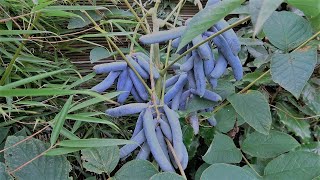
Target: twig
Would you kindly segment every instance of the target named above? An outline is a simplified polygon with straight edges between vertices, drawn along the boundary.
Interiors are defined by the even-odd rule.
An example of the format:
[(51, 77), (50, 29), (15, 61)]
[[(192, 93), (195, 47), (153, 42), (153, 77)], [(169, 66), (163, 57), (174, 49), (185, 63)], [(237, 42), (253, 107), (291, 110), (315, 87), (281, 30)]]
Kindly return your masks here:
[(13, 17), (11, 17), (3, 19), (0, 20), (0, 23), (6, 22), (12, 20), (19, 19), (19, 18), (27, 16), (33, 14), (33, 12), (31, 13), (29, 13), (17, 16)]
[(165, 139), (169, 149), (171, 152), (177, 165), (182, 176), (186, 179), (187, 179), (187, 178), (184, 171), (182, 166), (180, 162), (178, 157), (177, 156), (173, 147), (169, 140), (166, 138)]
[[(134, 15), (138, 22), (142, 22), (140, 18), (130, 4), (127, 0), (124, 0), (124, 1), (126, 5), (129, 9), (133, 15)], [(141, 26), (145, 33), (148, 33), (148, 31), (144, 24), (141, 24)]]
[(241, 151), (241, 153), (242, 157), (248, 166), (260, 177), (262, 177), (254, 168), (251, 164), (246, 158), (243, 154)]

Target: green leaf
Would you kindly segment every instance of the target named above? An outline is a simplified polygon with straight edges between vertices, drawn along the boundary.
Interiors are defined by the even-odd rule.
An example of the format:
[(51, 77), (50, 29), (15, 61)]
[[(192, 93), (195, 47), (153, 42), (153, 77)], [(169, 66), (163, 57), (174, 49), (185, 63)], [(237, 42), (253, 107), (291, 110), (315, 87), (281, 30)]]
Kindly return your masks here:
[(290, 5), (294, 6), (300, 10), (304, 12), (305, 15), (310, 16), (317, 16), (320, 12), (320, 1), (318, 0), (302, 0), (304, 1), (298, 0), (287, 0), (287, 1)]
[(64, 148), (55, 148), (48, 151), (45, 155), (50, 156), (54, 156), (68, 154), (74, 152), (80, 151), (81, 150), (85, 148), (73, 148), (65, 147), (67, 148), (62, 147)]
[(109, 175), (114, 169), (117, 165), (120, 158), (120, 152), (118, 147), (116, 146), (112, 146), (108, 147), (103, 147), (93, 148), (81, 150), (81, 155), (82, 153), (81, 159), (84, 159), (83, 166), (87, 171), (93, 172), (99, 174), (106, 173)]
[[(67, 28), (69, 29), (73, 29), (82, 28), (92, 23), (87, 16), (83, 13), (78, 11), (79, 12), (73, 12), (76, 14), (80, 16), (81, 17), (75, 17), (70, 19)], [(87, 11), (87, 12), (94, 21), (98, 21), (102, 19), (103, 16), (99, 14), (98, 14), (94, 11)], [(91, 7), (93, 7), (92, 5)]]
[(302, 17), (301, 17), (294, 13), (285, 11), (275, 12), (272, 15), (265, 23), (263, 30), (270, 42), (275, 46), (283, 51), (287, 52), (299, 46), (303, 42), (312, 36), (312, 29), (308, 21)]
[(200, 178), (204, 170), (208, 168), (210, 165), (211, 164), (203, 163), (197, 170), (195, 174), (195, 180), (200, 180)]
[(260, 180), (264, 179), (261, 177), (264, 173), (264, 168), (266, 167), (261, 164), (251, 164), (251, 165), (254, 169), (254, 170), (248, 165), (243, 166), (242, 168), (246, 170), (252, 174), (258, 179), (262, 179)]
[(68, 69), (60, 69), (62, 70), (58, 70), (50, 72), (37, 75), (23, 79), (10, 83), (0, 87), (0, 90), (10, 89), (27, 84), (28, 83), (33, 82), (38, 80), (43, 79), (56, 74), (66, 71)]
[(54, 127), (51, 134), (50, 141), (51, 146), (53, 146), (56, 142), (59, 136), (61, 130), (65, 122), (66, 117), (68, 113), (68, 111), (72, 102), (73, 96), (70, 96), (59, 113), (55, 116), (54, 121)]
[(248, 73), (244, 76), (243, 81), (247, 82), (251, 82), (250, 83), (255, 81), (255, 85), (256, 85), (259, 86), (257, 85), (268, 84), (272, 82), (272, 80), (271, 75), (269, 73), (257, 81), (255, 80), (259, 77), (265, 72), (257, 70), (251, 73)]
[(265, 135), (258, 132), (254, 132), (249, 135), (248, 136), (243, 142), (241, 147), (244, 152), (254, 157), (263, 158), (272, 158), (289, 151), (299, 146), (300, 145), (294, 138), (287, 134), (282, 132), (271, 130), (269, 134), (270, 135)]
[(183, 177), (175, 173), (171, 172), (161, 172), (163, 173), (159, 173), (154, 175), (149, 179), (152, 180), (186, 180)]
[(93, 49), (90, 52), (90, 62), (93, 63), (94, 63), (102, 59), (105, 59), (113, 55), (111, 54), (113, 53), (108, 52), (110, 51), (106, 49), (101, 47), (97, 47)]
[(246, 122), (257, 131), (264, 134), (268, 134), (271, 126), (272, 120), (269, 106), (268, 102), (263, 94), (258, 91), (249, 91), (248, 93), (244, 94), (235, 94), (229, 97), (228, 100), (232, 105), (236, 111), (245, 121)]
[(309, 19), (310, 22), (312, 27), (313, 27), (314, 31), (320, 31), (320, 12), (317, 16), (310, 18)]
[[(72, 108), (70, 108), (69, 113), (76, 111), (80, 109), (82, 109), (94, 104), (101, 103), (99, 102), (105, 101), (105, 100), (99, 97), (95, 97), (97, 98), (94, 98), (87, 100), (75, 105), (72, 105)], [(119, 92), (114, 92), (110, 93), (103, 95), (106, 99), (111, 99), (119, 95), (121, 93)]]
[(128, 162), (124, 165), (117, 171), (112, 179), (117, 180), (129, 180), (127, 179), (134, 180), (148, 180), (154, 175), (158, 173), (158, 171), (152, 163), (148, 161), (144, 160), (133, 160)]
[(263, 25), (266, 21), (272, 14), (281, 4), (284, 0), (250, 0), (249, 3), (250, 12), (251, 18), (254, 24), (254, 29), (253, 36), (255, 37), (259, 32), (263, 26)]
[(10, 129), (10, 127), (4, 127), (0, 128), (0, 145), (2, 141), (6, 138), (8, 133)]
[(212, 90), (221, 96), (223, 100), (227, 98), (230, 94), (231, 95), (235, 93), (235, 87), (233, 83), (229, 82), (224, 79), (219, 79), (218, 82), (218, 86)]
[(286, 154), (284, 154), (274, 159), (268, 163), (264, 171), (265, 177), (264, 179), (268, 180), (268, 179), (272, 180), (276, 179), (287, 180), (292, 180), (311, 179), (316, 177), (320, 175), (320, 156), (313, 153), (300, 151), (296, 151), (298, 152), (293, 152)]
[(304, 88), (301, 95), (302, 95), (302, 99), (305, 104), (316, 114), (320, 114), (320, 99), (319, 90), (311, 84), (307, 83)]
[(257, 178), (249, 172), (248, 171), (243, 169), (240, 167), (232, 165), (220, 163), (216, 164), (214, 164), (209, 167), (205, 170), (201, 176), (200, 180), (212, 180), (214, 177), (214, 179), (225, 180), (235, 179), (244, 180), (257, 180)]
[(193, 98), (187, 103), (186, 108), (186, 113), (195, 112), (199, 110), (202, 110), (217, 105), (217, 102), (213, 102), (203, 98), (201, 98), (198, 96), (194, 96), (194, 98)]
[(216, 128), (221, 132), (226, 133), (232, 129), (233, 129), (234, 126), (237, 118), (237, 114), (233, 107), (231, 105), (227, 105), (229, 106), (224, 107), (215, 114), (215, 119), (217, 120), (217, 124)]
[[(296, 135), (300, 137), (305, 141), (311, 138), (310, 124), (307, 121), (295, 118), (290, 116), (284, 112), (280, 110), (277, 110), (277, 113), (281, 122), (288, 128), (288, 130), (292, 132)], [(283, 109), (282, 106), (281, 109)], [(290, 111), (289, 113), (291, 113)]]
[(242, 4), (245, 0), (225, 0), (215, 4), (214, 6), (209, 6), (205, 8), (198, 13), (194, 16), (193, 17), (189, 23), (186, 30), (182, 36), (181, 41), (179, 45), (178, 50), (185, 46), (186, 45), (194, 39), (197, 35), (201, 34), (227, 15)]
[[(69, 172), (71, 169), (71, 165), (64, 156), (41, 156), (38, 158), (33, 160), (33, 161), (14, 173), (12, 174), (18, 179), (28, 180), (43, 179), (44, 177), (47, 179), (56, 179), (67, 180), (69, 177)], [(17, 136), (9, 136), (6, 141), (5, 148), (11, 147), (11, 148), (7, 149), (4, 154), (7, 166), (8, 166), (8, 170), (13, 171), (19, 167), (23, 165), (34, 158), (48, 149), (48, 146), (44, 144), (44, 143), (37, 139), (32, 138), (12, 148), (11, 146), (26, 138), (22, 136), (15, 137)]]
[(206, 153), (203, 157), (203, 159), (206, 163), (210, 164), (219, 163), (238, 163), (241, 161), (242, 157), (241, 152), (235, 145), (233, 141), (229, 136), (222, 134), (216, 134), (212, 142), (212, 143)]
[(19, 35), (34, 34), (49, 33), (53, 33), (49, 31), (30, 30), (1, 30), (0, 33), (0, 35)]
[(311, 76), (317, 62), (317, 54), (315, 49), (311, 49), (306, 51), (304, 50), (300, 51), (296, 51), (289, 54), (274, 54), (271, 60), (271, 73), (273, 81), (277, 83), (285, 89), (291, 93), (298, 99), (302, 91), (308, 80)]
[(64, 140), (57, 144), (64, 147), (101, 147), (112, 146), (130, 144), (134, 144), (134, 142), (128, 140), (116, 139), (105, 139), (92, 138), (88, 139), (70, 140)]
[(89, 95), (100, 99), (101, 100), (110, 102), (110, 99), (106, 96), (101, 95), (93, 91), (87, 90), (68, 90), (51, 88), (35, 89), (8, 89), (2, 90), (0, 86), (0, 97), (13, 96), (44, 96), (63, 95), (82, 94)]
[(0, 162), (0, 179), (3, 180), (13, 180), (13, 179), (6, 170), (6, 167), (4, 163)]
[(93, 117), (83, 116), (78, 114), (74, 114), (72, 115), (68, 115), (67, 114), (66, 119), (70, 119), (72, 120), (86, 122), (95, 123), (99, 123), (108, 125), (116, 130), (120, 130), (115, 124), (111, 122), (106, 119), (101, 119)]
[(81, 11), (86, 10), (84, 11), (97, 10), (106, 10), (108, 9), (102, 6), (76, 6), (74, 5), (70, 6), (62, 5), (60, 6), (49, 6), (44, 9), (45, 10), (60, 10), (67, 11), (65, 10), (74, 11)]
[[(211, 144), (214, 137), (215, 132), (215, 128), (209, 127), (211, 126), (208, 126), (200, 128), (199, 135), (203, 138), (206, 145), (209, 146), (211, 145), (209, 144)], [(192, 127), (191, 129), (193, 130)]]
[(45, 16), (52, 17), (67, 17), (65, 18), (74, 17), (81, 17), (78, 15), (73, 13), (60, 10), (42, 10), (42, 14)]

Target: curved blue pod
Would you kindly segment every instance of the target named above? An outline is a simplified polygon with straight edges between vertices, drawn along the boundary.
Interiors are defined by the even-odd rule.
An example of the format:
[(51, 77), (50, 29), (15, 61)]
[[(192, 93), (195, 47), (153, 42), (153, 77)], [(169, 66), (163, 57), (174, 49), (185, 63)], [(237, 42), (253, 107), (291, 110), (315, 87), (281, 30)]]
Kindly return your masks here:
[(175, 97), (177, 93), (182, 89), (183, 89), (183, 88), (187, 81), (187, 74), (185, 73), (181, 73), (178, 80), (166, 93), (164, 97), (164, 101), (165, 103), (169, 103), (169, 101), (173, 99), (174, 95)]
[(170, 162), (170, 159), (168, 150), (166, 142), (164, 138), (165, 138), (159, 126), (157, 127), (156, 128), (156, 134), (157, 138), (162, 150), (166, 157), (169, 162)]
[(216, 79), (220, 78), (223, 75), (227, 68), (227, 61), (223, 55), (219, 55), (219, 57), (217, 61), (216, 62), (215, 68), (213, 70), (210, 75), (212, 77)]
[(139, 103), (145, 102), (146, 101), (142, 99), (138, 93), (135, 87), (133, 86), (131, 90), (131, 93), (134, 100)]
[[(220, 35), (214, 38), (213, 37), (213, 41), (216, 45), (221, 53), (227, 61), (228, 63), (231, 67), (233, 71), (234, 76), (236, 80), (241, 80), (243, 76), (243, 68), (240, 60), (239, 57), (234, 55), (229, 46), (227, 42), (224, 38), (224, 37)], [(212, 34), (218, 31), (214, 28), (210, 28), (214, 30), (214, 32), (205, 32), (208, 34)]]
[(170, 30), (156, 32), (151, 34), (144, 35), (139, 38), (139, 41), (143, 43), (144, 44), (153, 44), (162, 42), (167, 41), (171, 39), (174, 39), (179, 37), (185, 32), (186, 26), (180, 26), (182, 27), (178, 27)]
[(149, 146), (152, 154), (154, 158), (157, 162), (162, 170), (165, 171), (175, 172), (174, 168), (173, 167), (163, 151), (157, 138), (157, 136), (155, 130), (155, 126), (153, 120), (153, 116), (150, 108), (147, 108), (145, 113), (143, 117), (143, 122), (144, 132)]
[(173, 146), (179, 160), (181, 162), (183, 155), (183, 151), (182, 147), (184, 146), (182, 136), (182, 132), (180, 123), (178, 117), (179, 119), (179, 115), (176, 112), (172, 110), (166, 105), (165, 104), (163, 108), (165, 112), (165, 113), (172, 131), (173, 142)]
[(98, 74), (104, 73), (108, 73), (114, 71), (121, 71), (125, 69), (126, 69), (127, 65), (127, 63), (125, 62), (114, 62), (110, 63), (107, 63), (96, 65), (93, 67), (94, 72), (96, 72)]
[(175, 38), (174, 41), (173, 39), (171, 44), (173, 48), (178, 48), (179, 44), (180, 44), (181, 38), (179, 37), (177, 38)]
[(143, 110), (142, 110), (138, 117), (138, 119), (137, 119), (135, 128), (133, 132), (132, 137), (136, 136), (143, 128), (143, 120), (142, 122), (143, 116), (145, 111)]
[(196, 52), (194, 52), (195, 56), (194, 63), (194, 75), (196, 83), (196, 91), (197, 91), (199, 96), (202, 97), (205, 92), (206, 86), (206, 80), (204, 72), (204, 66), (203, 62), (200, 58)]
[(169, 87), (175, 84), (178, 80), (180, 76), (180, 74), (176, 74), (178, 75), (175, 75), (166, 80), (165, 84), (165, 88)]
[(126, 55), (126, 56), (128, 60), (134, 68), (139, 74), (142, 78), (147, 79), (149, 79), (149, 75), (136, 61), (132, 59), (132, 57), (128, 55)]
[(127, 68), (125, 69), (121, 72), (117, 81), (117, 88), (116, 86), (117, 91), (121, 91), (123, 90), (128, 78), (129, 78)]
[[(139, 54), (136, 58), (137, 63), (150, 75), (150, 65), (149, 61), (145, 60), (146, 59), (142, 57), (144, 56), (139, 56)], [(157, 79), (161, 76), (160, 75), (158, 71), (158, 69), (153, 66), (152, 65), (152, 70), (153, 76), (156, 80)]]
[(180, 110), (184, 110), (186, 107), (186, 105), (187, 101), (191, 94), (191, 90), (189, 89), (190, 90), (186, 90), (186, 91), (182, 93), (180, 100), (179, 107)]
[(181, 165), (184, 170), (185, 170), (188, 164), (189, 158), (189, 156), (185, 145), (184, 144), (182, 148), (183, 152), (182, 150), (183, 154), (183, 158), (181, 162)]
[(128, 144), (124, 146), (121, 148), (120, 149), (120, 158), (126, 157), (128, 155), (133, 151), (140, 145), (144, 142), (145, 142), (146, 139), (143, 128), (138, 134), (130, 139), (132, 141), (137, 142), (134, 144)]
[(194, 113), (190, 113), (189, 120), (190, 124), (193, 129), (195, 135), (197, 135), (199, 132), (199, 120), (196, 112), (192, 112)]
[[(230, 30), (224, 32), (222, 35), (224, 37), (232, 51), (235, 56), (237, 56), (241, 49), (241, 44), (236, 34), (233, 29), (230, 29)], [(219, 31), (229, 26), (229, 24), (228, 22), (224, 20), (221, 20), (215, 24), (214, 27)]]
[(120, 74), (120, 72), (116, 71), (117, 72), (111, 71), (105, 79), (101, 82), (95, 86), (90, 89), (92, 90), (100, 93), (106, 90), (111, 87)]
[(217, 87), (218, 83), (218, 79), (211, 77), (210, 76), (208, 80), (210, 84), (213, 89)]
[(194, 72), (192, 71), (188, 71), (187, 74), (188, 84), (188, 88), (191, 89), (191, 88), (196, 89), (196, 80), (195, 82)]
[(147, 100), (148, 98), (148, 94), (145, 87), (138, 77), (136, 75), (130, 68), (129, 70), (129, 75), (132, 81), (136, 91), (137, 91), (139, 95), (143, 100)]
[(126, 82), (124, 86), (124, 87), (121, 88), (121, 91), (125, 91), (119, 95), (117, 99), (117, 102), (121, 104), (124, 103), (129, 96), (133, 86), (133, 84), (131, 80), (132, 79), (128, 77), (126, 80)]
[(208, 123), (212, 126), (216, 126), (217, 125), (217, 121), (213, 115), (212, 117), (211, 117), (207, 119)]
[[(213, 57), (210, 56), (213, 56), (212, 51), (210, 47), (208, 42), (205, 43), (201, 45), (197, 48), (197, 51), (199, 55), (202, 60), (208, 60)], [(204, 40), (201, 34), (197, 36), (192, 40), (193, 46), (194, 46), (200, 43)]]
[(215, 61), (214, 54), (212, 52), (212, 48), (210, 43), (208, 43), (208, 47), (211, 53), (209, 55), (209, 59), (205, 61), (204, 62), (204, 71), (206, 76), (209, 76), (211, 72), (212, 72), (215, 67)]
[(172, 100), (171, 107), (172, 110), (178, 110), (179, 109), (180, 101), (181, 96), (183, 91), (183, 87), (182, 89), (180, 89), (176, 95)]
[[(214, 102), (220, 101), (222, 100), (221, 96), (214, 92), (213, 91), (205, 90), (205, 92), (203, 96), (201, 97), (211, 101), (215, 101)], [(200, 95), (197, 93), (199, 92), (193, 89), (191, 89), (191, 91), (193, 94)]]
[(186, 72), (190, 71), (193, 67), (194, 65), (194, 57), (192, 56), (188, 58), (187, 59), (187, 55), (185, 58), (185, 62), (180, 66), (180, 70)]
[(149, 145), (145, 142), (144, 141), (143, 145), (142, 145), (140, 150), (136, 157), (136, 159), (147, 160), (149, 156), (151, 151), (150, 150)]
[(106, 110), (106, 114), (113, 117), (118, 117), (130, 115), (134, 114), (139, 113), (144, 110), (144, 109), (148, 107), (148, 104), (146, 103), (133, 103), (129, 104), (123, 105), (113, 108), (111, 108)]
[(171, 128), (167, 122), (161, 119), (159, 119), (160, 127), (163, 133), (170, 142), (172, 142), (172, 135)]

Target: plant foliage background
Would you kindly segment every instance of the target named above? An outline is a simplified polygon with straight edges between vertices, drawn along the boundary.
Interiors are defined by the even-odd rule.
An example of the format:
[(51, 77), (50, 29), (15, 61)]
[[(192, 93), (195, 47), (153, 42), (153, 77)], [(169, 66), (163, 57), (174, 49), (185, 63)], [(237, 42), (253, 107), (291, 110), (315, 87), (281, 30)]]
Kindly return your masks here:
[[(139, 44), (138, 37), (144, 33), (142, 28), (135, 32), (137, 21), (135, 14), (141, 15), (145, 13), (137, 3), (142, 3), (146, 10), (152, 8), (156, 2), (132, 2), (112, 0), (108, 1), (89, 1), (85, 3), (75, 0), (62, 1), (50, 0), (0, 0), (0, 175), (0, 179), (95, 179), (184, 179), (178, 173), (160, 172), (156, 163), (143, 160), (134, 160), (134, 155), (123, 161), (119, 156), (119, 147), (131, 142), (125, 139), (130, 139), (137, 117), (113, 118), (105, 115), (105, 109), (115, 106), (114, 98), (121, 93), (112, 89), (106, 93), (98, 94), (89, 89), (103, 78), (91, 72), (90, 68), (70, 61), (69, 56), (90, 51), (89, 61), (94, 64), (104, 62), (108, 59), (120, 59), (118, 52), (105, 40), (106, 36), (118, 45), (124, 42), (130, 42), (128, 47), (121, 46), (122, 53), (130, 53), (130, 44), (136, 51), (149, 52), (149, 47)], [(234, 81), (231, 70), (224, 74), (215, 90), (224, 100), (217, 105), (214, 111), (202, 115), (206, 117), (214, 115), (217, 121), (217, 126), (213, 127), (201, 120), (199, 135), (194, 135), (193, 130), (185, 118), (186, 112), (180, 112), (180, 122), (183, 128), (183, 140), (189, 153), (189, 163), (185, 173), (188, 179), (278, 179), (319, 179), (320, 175), (320, 81), (319, 60), (320, 4), (319, 0), (272, 0), (223, 0), (224, 6), (215, 11), (202, 11), (194, 16), (182, 38), (180, 45), (188, 42), (224, 17), (233, 25), (242, 45), (239, 56), (244, 68), (244, 78), (240, 81)], [(161, 29), (170, 28), (177, 16), (177, 26), (183, 25), (185, 20), (176, 7), (183, 9), (186, 4), (197, 8), (206, 2), (182, 1), (161, 1), (157, 10), (157, 16), (161, 21)], [(212, 103), (198, 98), (188, 104), (187, 112), (210, 107)], [(160, 43), (160, 61), (164, 63), (168, 46)], [(175, 49), (168, 55), (171, 61), (176, 58)]]

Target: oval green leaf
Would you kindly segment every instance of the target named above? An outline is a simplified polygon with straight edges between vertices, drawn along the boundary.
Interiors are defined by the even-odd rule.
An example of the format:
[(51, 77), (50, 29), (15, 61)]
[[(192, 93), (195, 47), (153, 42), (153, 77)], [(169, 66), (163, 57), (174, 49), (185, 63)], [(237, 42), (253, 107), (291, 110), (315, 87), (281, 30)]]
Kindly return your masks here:
[(257, 178), (249, 172), (248, 171), (243, 169), (240, 167), (232, 165), (220, 163), (216, 164), (214, 164), (207, 168), (203, 173), (200, 179), (203, 180), (212, 180), (214, 177), (214, 179), (225, 180), (235, 179), (244, 180), (257, 180)]
[(244, 152), (252, 156), (262, 158), (272, 158), (289, 151), (299, 146), (299, 144), (294, 138), (289, 135), (288, 134), (277, 131), (271, 130), (273, 131), (270, 131), (269, 135), (265, 135), (258, 132), (251, 133), (243, 142), (242, 146), (241, 147)]

